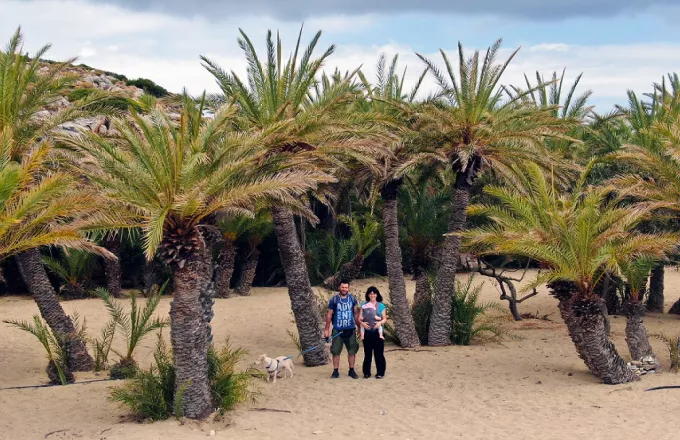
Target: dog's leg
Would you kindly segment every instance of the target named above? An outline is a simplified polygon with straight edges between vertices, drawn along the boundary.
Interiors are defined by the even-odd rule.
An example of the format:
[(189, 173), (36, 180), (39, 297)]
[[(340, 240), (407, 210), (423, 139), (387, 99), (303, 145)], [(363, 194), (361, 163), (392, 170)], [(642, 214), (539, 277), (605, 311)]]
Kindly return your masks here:
[(273, 383), (275, 383), (277, 378), (278, 372), (279, 371), (274, 371), (273, 378)]

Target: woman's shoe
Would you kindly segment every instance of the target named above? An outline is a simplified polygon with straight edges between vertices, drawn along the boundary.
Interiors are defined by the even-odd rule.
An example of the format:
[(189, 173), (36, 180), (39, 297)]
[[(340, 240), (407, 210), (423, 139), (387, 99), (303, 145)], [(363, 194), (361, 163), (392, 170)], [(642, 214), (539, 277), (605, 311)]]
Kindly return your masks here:
[(384, 377), (381, 375), (376, 375), (375, 378), (377, 379), (381, 379)]

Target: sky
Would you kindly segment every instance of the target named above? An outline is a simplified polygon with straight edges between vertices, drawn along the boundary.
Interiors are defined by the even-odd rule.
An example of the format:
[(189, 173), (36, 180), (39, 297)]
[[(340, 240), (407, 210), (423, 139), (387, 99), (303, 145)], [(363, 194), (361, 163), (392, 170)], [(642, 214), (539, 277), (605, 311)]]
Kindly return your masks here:
[[(680, 71), (680, 35), (675, 25), (680, 19), (680, 2), (676, 0), (419, 0), (193, 0), (0, 0), (0, 39), (6, 42), (19, 25), (24, 35), (24, 50), (31, 53), (49, 42), (52, 46), (45, 58), (61, 60), (77, 56), (80, 63), (123, 74), (130, 78), (145, 77), (176, 93), (186, 87), (191, 94), (219, 90), (213, 78), (201, 65), (199, 56), (204, 55), (220, 64), (222, 68), (244, 74), (247, 64), (237, 43), (240, 27), (263, 52), (267, 29), (280, 32), (285, 51), (292, 50), (297, 34), (304, 22), (303, 42), (308, 42), (318, 30), (324, 31), (317, 50), (319, 54), (332, 43), (338, 47), (325, 66), (325, 70), (353, 70), (360, 66), (368, 78), (373, 78), (379, 54), (399, 55), (400, 67), (408, 66), (407, 81), (413, 83), (425, 67), (415, 54), (421, 54), (443, 67), (440, 49), (455, 60), (459, 41), (466, 51), (484, 50), (499, 38), (503, 39), (501, 61), (520, 48), (501, 81), (508, 85), (523, 85), (525, 74), (534, 79), (537, 71), (547, 79), (566, 68), (565, 81), (568, 85), (582, 72), (578, 91), (593, 90), (592, 103), (601, 114), (610, 110), (614, 104), (626, 104), (626, 90), (645, 93), (668, 72)], [(436, 90), (434, 80), (429, 76), (423, 85), (423, 93)]]

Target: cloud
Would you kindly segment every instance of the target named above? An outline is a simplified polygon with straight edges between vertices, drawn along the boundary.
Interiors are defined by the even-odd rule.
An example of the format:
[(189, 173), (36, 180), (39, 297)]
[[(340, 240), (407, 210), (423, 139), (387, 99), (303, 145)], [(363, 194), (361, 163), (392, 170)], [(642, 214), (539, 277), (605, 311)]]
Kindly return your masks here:
[(610, 17), (626, 12), (639, 12), (647, 10), (653, 6), (677, 5), (677, 0), (549, 0), (538, 1), (534, 0), (433, 0), (418, 2), (411, 0), (281, 0), (196, 0), (192, 1), (180, 0), (88, 0), (96, 3), (115, 4), (135, 11), (153, 11), (182, 16), (201, 16), (211, 20), (219, 20), (231, 16), (267, 16), (288, 21), (305, 19), (321, 15), (360, 15), (365, 14), (424, 13), (477, 14), (507, 17), (508, 16), (542, 20), (560, 20), (576, 17)]
[[(53, 42), (53, 48), (46, 57), (61, 61), (79, 53), (88, 65), (132, 77), (147, 77), (175, 93), (186, 87), (192, 93), (218, 90), (214, 80), (200, 64), (199, 55), (206, 55), (225, 68), (243, 75), (247, 67), (236, 41), (239, 26), (247, 30), (258, 50), (264, 51), (264, 36), (267, 28), (280, 29), (286, 53), (291, 50), (300, 24), (280, 21), (265, 17), (232, 17), (218, 23), (200, 17), (167, 15), (157, 12), (134, 12), (112, 5), (99, 5), (76, 0), (33, 2), (4, 0), (0, 23), (0, 45), (10, 37), (20, 16), (25, 38), (25, 50), (33, 52), (47, 42)], [(615, 103), (624, 103), (627, 88), (646, 93), (666, 73), (677, 69), (680, 64), (680, 43), (612, 44), (573, 45), (556, 39), (544, 38), (533, 43), (525, 44), (509, 67), (503, 82), (507, 84), (523, 84), (525, 73), (532, 77), (537, 69), (546, 77), (567, 67), (567, 82), (583, 71), (580, 88), (594, 90), (593, 101), (600, 111), (606, 111)], [(399, 52), (401, 66), (408, 65), (406, 87), (414, 83), (424, 65), (416, 56), (408, 33), (403, 33), (402, 41), (376, 45), (363, 34), (358, 38), (343, 39), (344, 34), (330, 32), (324, 35), (317, 48), (319, 54), (334, 41), (338, 43), (337, 52), (328, 59), (325, 68), (331, 72), (336, 66), (342, 70), (352, 70), (361, 65), (368, 78), (375, 77), (375, 64), (380, 53), (385, 52), (389, 57)], [(371, 26), (372, 15), (357, 20), (342, 16), (317, 19), (327, 21), (318, 25), (331, 25), (340, 31), (347, 26)], [(455, 40), (444, 40), (417, 49), (441, 65), (441, 56), (434, 50), (440, 43), (455, 61)], [(434, 89), (434, 82), (429, 76), (423, 85), (424, 94)], [(312, 32), (304, 32), (303, 45), (312, 37)], [(514, 47), (508, 46), (501, 55), (506, 58)]]

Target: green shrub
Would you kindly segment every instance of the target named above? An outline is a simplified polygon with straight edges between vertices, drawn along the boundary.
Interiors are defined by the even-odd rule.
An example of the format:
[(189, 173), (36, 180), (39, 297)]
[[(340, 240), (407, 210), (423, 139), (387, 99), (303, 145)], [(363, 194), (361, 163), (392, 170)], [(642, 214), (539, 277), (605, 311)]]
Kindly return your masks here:
[[(181, 401), (183, 393), (189, 383), (183, 384), (175, 394), (175, 372), (170, 352), (160, 336), (154, 356), (155, 364), (147, 370), (140, 370), (135, 377), (128, 381), (124, 386), (115, 388), (111, 391), (110, 400), (126, 405), (138, 418), (152, 420), (161, 420), (169, 418), (174, 414), (177, 418), (181, 417)], [(248, 353), (242, 349), (233, 349), (228, 339), (224, 348), (218, 352), (213, 347), (208, 350), (208, 375), (214, 407), (223, 412), (232, 409), (234, 405), (249, 400), (254, 401), (258, 394), (254, 388), (254, 379), (264, 377), (261, 373), (254, 370), (252, 366), (243, 371), (237, 371), (236, 367), (238, 363)]]
[(677, 373), (680, 369), (680, 334), (672, 336), (668, 335), (664, 333), (655, 333), (650, 335), (650, 336), (663, 342), (666, 346), (669, 352), (670, 360), (670, 371)]
[(101, 332), (101, 338), (91, 340), (92, 346), (95, 354), (94, 361), (94, 371), (101, 371), (108, 368), (108, 358), (111, 348), (112, 341), (115, 334), (116, 324), (115, 320), (110, 320), (104, 327)]
[(456, 279), (455, 286), (455, 292), (452, 300), (451, 323), (452, 321), (451, 340), (454, 345), (470, 345), (475, 338), (484, 339), (501, 339), (506, 330), (492, 320), (484, 317), (485, 312), (492, 310), (504, 311), (504, 309), (498, 303), (479, 303), (479, 294), (483, 285), (483, 283), (473, 288), (472, 283), (475, 276), (470, 276), (465, 284)]
[(126, 84), (129, 86), (134, 86), (144, 90), (145, 92), (150, 94), (156, 97), (163, 97), (169, 95), (169, 92), (164, 88), (155, 83), (151, 80), (144, 78), (139, 78), (132, 80), (126, 80)]
[(167, 419), (172, 415), (174, 408), (173, 403), (175, 396), (174, 390), (175, 382), (175, 374), (172, 359), (160, 334), (154, 356), (155, 363), (147, 370), (139, 370), (135, 376), (122, 387), (113, 388), (110, 395), (110, 400), (121, 403), (129, 408), (137, 417), (153, 421)]
[[(69, 367), (66, 346), (67, 341), (54, 333), (48, 326), (44, 324), (40, 316), (37, 314), (33, 316), (33, 323), (25, 321), (11, 320), (4, 320), (3, 322), (18, 328), (35, 336), (40, 342), (45, 350), (48, 360), (48, 365), (46, 371), (50, 379), (50, 383), (54, 385), (65, 385), (69, 383), (74, 383), (75, 379)], [(84, 338), (85, 330), (85, 321), (81, 325), (78, 315), (74, 314), (72, 318), (76, 333), (75, 337)]]
[(83, 99), (87, 97), (95, 91), (95, 89), (93, 88), (78, 88), (80, 89), (75, 89), (70, 92), (67, 96), (68, 101), (71, 102), (77, 101)]
[(132, 378), (137, 371), (137, 365), (133, 358), (133, 354), (136, 347), (149, 333), (166, 327), (169, 323), (168, 318), (162, 319), (153, 316), (161, 297), (160, 293), (149, 297), (143, 309), (137, 305), (136, 295), (131, 293), (131, 306), (129, 314), (125, 312), (121, 303), (111, 298), (106, 289), (97, 289), (97, 293), (103, 300), (112, 320), (123, 333), (126, 343), (126, 352), (123, 353), (113, 350), (120, 358), (119, 362), (110, 369), (110, 376), (114, 379)]

